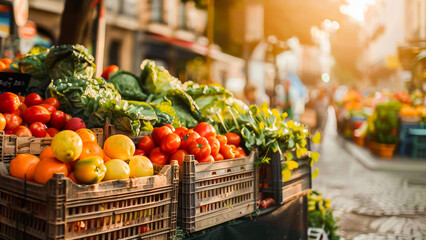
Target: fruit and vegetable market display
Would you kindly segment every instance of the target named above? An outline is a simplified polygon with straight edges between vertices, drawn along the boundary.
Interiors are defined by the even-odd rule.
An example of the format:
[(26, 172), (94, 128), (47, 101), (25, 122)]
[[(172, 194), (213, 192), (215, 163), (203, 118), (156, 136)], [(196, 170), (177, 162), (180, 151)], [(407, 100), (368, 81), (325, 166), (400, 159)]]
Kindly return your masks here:
[(346, 139), (351, 139), (357, 144), (361, 146), (368, 146), (372, 153), (384, 158), (391, 158), (395, 155), (405, 156), (416, 159), (422, 159), (426, 158), (425, 152), (426, 148), (426, 138), (425, 123), (426, 111), (423, 94), (419, 91), (415, 91), (410, 94), (406, 92), (400, 91), (395, 93), (388, 91), (377, 92), (365, 97), (355, 90), (350, 90), (342, 99), (339, 119), (341, 132)]
[[(319, 154), (308, 150), (310, 134), (304, 126), (287, 119), (287, 113), (280, 114), (276, 109), (270, 109), (266, 103), (259, 106), (248, 106), (220, 85), (201, 85), (191, 82), (182, 83), (152, 61), (146, 60), (141, 63), (141, 74), (136, 74), (121, 70), (116, 66), (110, 66), (104, 69), (102, 76), (95, 76), (96, 67), (93, 58), (82, 45), (63, 45), (49, 49), (35, 48), (21, 58), (10, 61), (4, 71), (25, 73), (31, 75), (26, 94), (7, 92), (0, 95), (0, 126), (2, 145), (2, 156), (0, 164), (0, 176), (4, 182), (0, 188), (0, 193), (10, 197), (7, 204), (11, 206), (20, 204), (23, 199), (33, 199), (31, 204), (24, 206), (30, 210), (41, 207), (46, 215), (62, 201), (67, 203), (63, 209), (62, 221), (53, 225), (40, 214), (25, 216), (36, 221), (44, 221), (46, 228), (41, 236), (33, 226), (27, 226), (24, 233), (20, 224), (14, 217), (24, 213), (0, 204), (1, 208), (8, 212), (4, 229), (0, 228), (0, 235), (14, 238), (28, 234), (33, 237), (47, 239), (59, 237), (83, 238), (100, 234), (110, 234), (111, 238), (129, 237), (156, 234), (161, 238), (173, 235), (176, 228), (176, 205), (178, 201), (178, 182), (194, 170), (197, 190), (209, 183), (201, 177), (200, 173), (222, 178), (213, 185), (233, 184), (244, 180), (250, 182), (223, 189), (246, 189), (249, 197), (231, 198), (232, 193), (226, 193), (227, 198), (221, 195), (218, 201), (230, 204), (256, 204), (258, 200), (258, 186), (255, 169), (263, 165), (269, 165), (275, 154), (280, 153), (287, 160), (277, 166), (285, 179), (289, 179), (298, 166), (292, 156), (308, 158), (310, 165), (319, 158)], [(199, 206), (192, 202), (182, 202), (190, 192), (179, 192), (179, 211), (186, 211), (186, 203), (205, 213), (214, 206), (211, 202)], [(119, 133), (106, 137), (106, 127), (110, 123)], [(15, 144), (12, 158), (5, 157), (7, 144)], [(37, 190), (40, 196), (58, 197), (55, 201), (31, 195)], [(152, 216), (161, 212), (157, 207), (161, 207), (165, 219)], [(228, 206), (220, 211), (232, 211), (232, 207)], [(313, 137), (315, 143), (319, 142), (320, 135)], [(195, 225), (195, 230), (207, 227)], [(215, 166), (229, 169), (214, 170)], [(42, 140), (44, 144), (32, 145)]]

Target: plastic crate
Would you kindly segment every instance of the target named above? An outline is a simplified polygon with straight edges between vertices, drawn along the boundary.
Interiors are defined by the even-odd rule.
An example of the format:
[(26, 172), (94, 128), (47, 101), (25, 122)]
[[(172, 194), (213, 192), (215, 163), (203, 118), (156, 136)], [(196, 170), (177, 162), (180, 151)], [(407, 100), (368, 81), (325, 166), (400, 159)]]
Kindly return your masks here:
[(62, 174), (56, 174), (45, 185), (29, 182), (8, 175), (7, 165), (0, 162), (0, 224), (0, 239), (128, 239), (170, 239), (174, 236), (176, 227), (179, 168), (176, 161), (171, 165), (165, 165), (157, 175), (132, 179), (100, 182), (92, 185), (80, 185), (76, 184)]
[(260, 168), (259, 175), (259, 192), (274, 199), (277, 204), (285, 203), (294, 198), (307, 193), (312, 188), (311, 168), (309, 162), (309, 158), (305, 156), (299, 159), (294, 157), (293, 160), (299, 164), (298, 168), (291, 171), (291, 176), (288, 181), (284, 181), (282, 177), (282, 166), (285, 162), (284, 155), (282, 155), (280, 151), (278, 151), (272, 155), (269, 165), (265, 165)]
[(412, 146), (411, 157), (416, 158), (426, 158), (426, 129), (409, 129), (409, 134), (412, 139)]
[(257, 182), (258, 182), (257, 172), (254, 164), (255, 150), (248, 157), (235, 159), (226, 160), (210, 163), (196, 163), (193, 155), (187, 155), (184, 161), (180, 177), (180, 183), (178, 217), (178, 222), (181, 228), (189, 232), (193, 232), (205, 229), (249, 214), (253, 212), (257, 209), (258, 190)]
[(399, 134), (399, 138), (400, 142), (399, 147), (399, 154), (403, 156), (411, 156), (413, 144), (413, 140), (409, 133), (410, 128), (411, 129), (425, 129), (425, 125), (420, 125), (416, 123), (406, 124), (408, 123), (401, 123), (400, 125)]
[[(46, 147), (50, 146), (53, 138), (47, 138), (25, 137), (19, 137), (15, 135), (7, 135), (2, 131), (0, 131), (0, 162), (8, 163), (15, 158), (17, 154), (28, 154), (39, 155)], [(103, 131), (104, 132), (102, 128), (95, 128), (91, 129), (95, 134), (97, 138), (98, 144), (103, 145), (104, 137)]]

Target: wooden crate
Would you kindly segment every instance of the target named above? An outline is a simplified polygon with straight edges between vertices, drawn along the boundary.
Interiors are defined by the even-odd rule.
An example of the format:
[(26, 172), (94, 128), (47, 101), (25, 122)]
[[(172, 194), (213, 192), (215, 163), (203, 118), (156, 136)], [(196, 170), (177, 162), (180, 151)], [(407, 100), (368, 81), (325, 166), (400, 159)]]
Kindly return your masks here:
[[(17, 154), (29, 154), (38, 155), (46, 148), (50, 146), (53, 138), (47, 138), (25, 137), (19, 137), (15, 135), (7, 135), (2, 131), (0, 131), (0, 162), (8, 163), (15, 158)], [(104, 130), (101, 128), (95, 128), (91, 129), (95, 134), (97, 138), (98, 144), (102, 146), (104, 139)]]
[(29, 182), (10, 176), (7, 169), (7, 164), (0, 162), (0, 220), (0, 239), (123, 239), (173, 239), (176, 228), (179, 168), (175, 160), (172, 165), (165, 165), (157, 175), (132, 179), (100, 182), (92, 185), (80, 185), (76, 184), (62, 174), (56, 174), (45, 185)]

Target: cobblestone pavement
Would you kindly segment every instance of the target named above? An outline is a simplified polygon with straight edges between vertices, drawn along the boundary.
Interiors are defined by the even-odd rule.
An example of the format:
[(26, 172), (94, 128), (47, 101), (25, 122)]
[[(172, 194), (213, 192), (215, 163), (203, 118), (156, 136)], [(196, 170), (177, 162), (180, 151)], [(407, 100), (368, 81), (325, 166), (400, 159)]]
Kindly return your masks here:
[(413, 240), (426, 239), (426, 172), (413, 173), (373, 171), (363, 167), (360, 163), (343, 148), (342, 144), (344, 140), (328, 129), (320, 150), (321, 156), (319, 162), (315, 164), (319, 169), (320, 173), (317, 178), (313, 180), (313, 188), (323, 193), (324, 197), (331, 199), (335, 214), (339, 219), (340, 228), (339, 233), (344, 239), (366, 240), (381, 239), (408, 239)]

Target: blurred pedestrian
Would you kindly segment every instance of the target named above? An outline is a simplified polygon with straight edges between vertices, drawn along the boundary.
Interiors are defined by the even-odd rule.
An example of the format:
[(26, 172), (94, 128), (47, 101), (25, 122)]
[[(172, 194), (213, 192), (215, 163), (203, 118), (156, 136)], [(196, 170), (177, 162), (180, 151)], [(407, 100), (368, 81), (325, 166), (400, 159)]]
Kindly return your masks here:
[(251, 83), (249, 82), (248, 82), (245, 87), (244, 90), (244, 102), (248, 105), (256, 105), (257, 103), (256, 95), (257, 87)]
[(312, 90), (310, 90), (309, 93), (309, 98), (305, 105), (304, 111), (300, 116), (300, 122), (305, 125), (309, 127), (310, 132), (313, 133), (316, 131), (317, 123), (316, 103), (315, 105), (316, 100), (315, 96)]
[(324, 130), (327, 122), (328, 116), (328, 108), (330, 103), (330, 99), (326, 88), (324, 87), (320, 87), (318, 96), (315, 102), (315, 108), (317, 116), (317, 130), (322, 134), (320, 135), (324, 136)]

